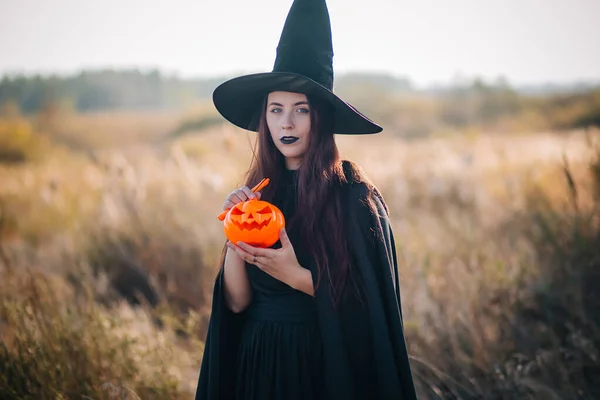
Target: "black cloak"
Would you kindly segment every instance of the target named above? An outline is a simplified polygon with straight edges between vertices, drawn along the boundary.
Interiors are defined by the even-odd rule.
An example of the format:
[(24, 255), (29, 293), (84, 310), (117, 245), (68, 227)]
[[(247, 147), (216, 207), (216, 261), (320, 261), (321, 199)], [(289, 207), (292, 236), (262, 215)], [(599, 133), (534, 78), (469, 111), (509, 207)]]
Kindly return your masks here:
[[(324, 379), (323, 398), (334, 400), (393, 399), (398, 400), (417, 399), (404, 334), (399, 281), (394, 238), (384, 200), (377, 190), (369, 189), (365, 183), (350, 183), (347, 188), (346, 214), (349, 221), (348, 238), (354, 261), (353, 270), (364, 289), (362, 301), (350, 297), (335, 308), (325, 281), (316, 288), (315, 297), (324, 353)], [(229, 310), (224, 300), (222, 267), (214, 285), (212, 309), (195, 400), (234, 399), (235, 394), (237, 345), (245, 317), (244, 312), (236, 314)], [(316, 272), (312, 270), (315, 281)]]

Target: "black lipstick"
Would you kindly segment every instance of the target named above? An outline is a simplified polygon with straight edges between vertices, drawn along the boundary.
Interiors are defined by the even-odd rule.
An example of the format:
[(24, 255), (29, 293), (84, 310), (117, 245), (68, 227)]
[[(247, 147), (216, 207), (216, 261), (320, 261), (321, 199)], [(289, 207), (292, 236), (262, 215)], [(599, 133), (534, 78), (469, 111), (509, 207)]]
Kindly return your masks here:
[(286, 144), (291, 144), (295, 142), (300, 139), (298, 137), (290, 136), (285, 136), (281, 138), (280, 139), (281, 143)]

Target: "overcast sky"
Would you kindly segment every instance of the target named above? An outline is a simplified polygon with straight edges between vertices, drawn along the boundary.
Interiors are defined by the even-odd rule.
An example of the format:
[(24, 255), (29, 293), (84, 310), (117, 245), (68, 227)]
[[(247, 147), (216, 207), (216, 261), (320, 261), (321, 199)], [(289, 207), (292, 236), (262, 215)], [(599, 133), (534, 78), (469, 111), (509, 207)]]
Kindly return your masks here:
[[(568, 82), (578, 80), (600, 80), (600, 0), (329, 0), (335, 55), (333, 63), (337, 74), (348, 71), (384, 71), (400, 76), (406, 76), (418, 84), (447, 81), (457, 74), (490, 78), (503, 75), (513, 83)], [(85, 68), (155, 68), (184, 77), (225, 75), (234, 73), (271, 71), (277, 44), (291, 0), (0, 0), (0, 74), (17, 72), (70, 73)]]

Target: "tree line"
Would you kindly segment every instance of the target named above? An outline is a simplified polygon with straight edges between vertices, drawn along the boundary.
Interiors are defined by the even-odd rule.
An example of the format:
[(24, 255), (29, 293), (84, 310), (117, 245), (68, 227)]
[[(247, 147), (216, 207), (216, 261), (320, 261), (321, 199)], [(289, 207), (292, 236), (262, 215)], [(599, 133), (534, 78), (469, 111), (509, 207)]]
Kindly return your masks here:
[[(479, 78), (457, 79), (445, 85), (416, 88), (409, 79), (396, 77), (380, 73), (349, 73), (336, 77), (335, 91), (359, 109), (376, 119), (388, 124), (400, 127), (408, 134), (418, 136), (444, 127), (487, 126), (500, 123), (506, 125), (506, 120), (517, 121), (525, 129), (568, 128), (600, 124), (600, 86), (591, 84), (559, 86), (515, 87), (502, 77), (490, 82)], [(176, 109), (210, 99), (214, 88), (229, 77), (189, 79), (167, 76), (156, 70), (91, 70), (69, 76), (7, 75), (0, 80), (0, 107), (8, 102), (25, 114), (34, 114), (49, 106), (69, 109), (78, 112), (121, 110), (149, 110)]]
[(154, 70), (146, 72), (135, 70), (116, 71), (112, 70), (103, 70), (99, 71), (83, 71), (73, 76), (43, 76), (39, 75), (29, 76), (22, 75), (12, 76), (4, 76), (0, 82), (0, 104), (10, 101), (14, 103), (25, 113), (35, 113), (50, 103), (69, 107), (80, 112), (123, 109), (163, 109), (180, 107), (194, 100), (209, 98), (211, 92), (221, 80), (207, 79), (186, 80), (162, 75), (159, 71)]

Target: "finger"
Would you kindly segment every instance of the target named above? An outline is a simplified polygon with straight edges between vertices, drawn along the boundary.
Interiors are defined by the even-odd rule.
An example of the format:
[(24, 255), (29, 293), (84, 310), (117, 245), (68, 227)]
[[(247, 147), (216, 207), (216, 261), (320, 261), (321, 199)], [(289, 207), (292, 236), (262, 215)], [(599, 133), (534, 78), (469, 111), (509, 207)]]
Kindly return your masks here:
[(239, 189), (245, 194), (248, 199), (254, 199), (255, 197), (255, 196), (254, 192), (250, 191), (252, 190), (246, 186), (243, 186), (243, 187)]
[(240, 202), (243, 202), (247, 200), (247, 197), (244, 192), (238, 189), (239, 190), (234, 191), (229, 197), (230, 201), (232, 201), (236, 204)]
[(260, 200), (261, 196), (261, 192), (257, 192), (255, 193), (254, 193), (256, 197), (256, 198)]
[(251, 263), (253, 262), (254, 255), (246, 251), (240, 247), (230, 242), (226, 245), (234, 251), (241, 258), (245, 261)]
[(280, 240), (282, 247), (283, 248), (292, 247), (291, 241), (290, 240), (284, 227), (280, 231)]
[(232, 193), (228, 195), (224, 201), (223, 205), (224, 209), (229, 208), (231, 208), (241, 201), (240, 200), (238, 196), (236, 196), (232, 191)]
[(226, 210), (231, 208), (235, 206), (236, 203), (235, 203), (230, 200), (226, 200), (223, 205), (223, 210)]
[(268, 249), (257, 247), (255, 247), (243, 242), (237, 242), (236, 245), (251, 255), (254, 256), (254, 255), (259, 256), (265, 258), (271, 258), (272, 256), (272, 249)]

